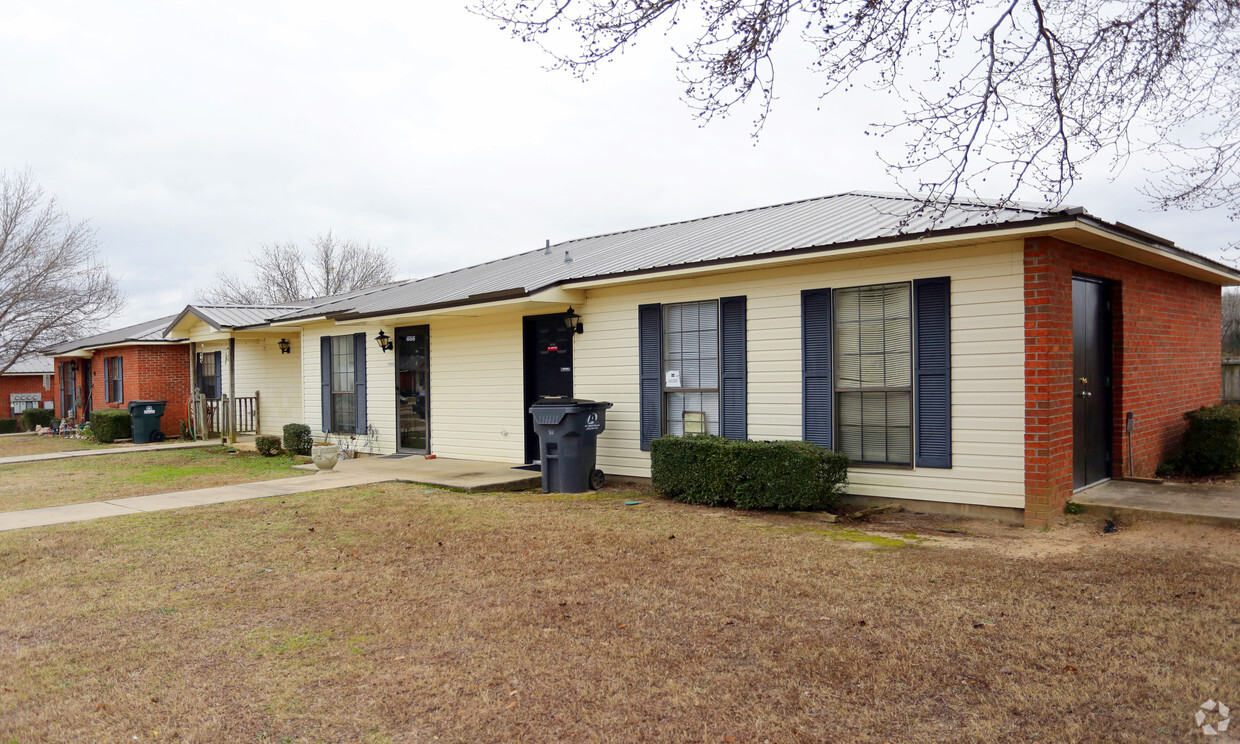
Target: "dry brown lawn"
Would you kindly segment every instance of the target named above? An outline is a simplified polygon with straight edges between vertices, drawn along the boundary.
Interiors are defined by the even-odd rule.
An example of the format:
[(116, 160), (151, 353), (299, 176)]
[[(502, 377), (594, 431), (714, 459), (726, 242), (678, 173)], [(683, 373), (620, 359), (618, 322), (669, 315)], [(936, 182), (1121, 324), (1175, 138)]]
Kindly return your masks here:
[(1084, 520), (1045, 533), (990, 524), (900, 516), (852, 531), (803, 519), (674, 505), (640, 494), (634, 507), (618, 491), (587, 497), (461, 494), (396, 484), (135, 516), (0, 534), (0, 742), (166, 741), (189, 742), (1111, 742), (1189, 741), (1195, 707), (1209, 697), (1240, 705), (1240, 535), (1234, 530), (1148, 522), (1105, 537)]
[(9, 457), (35, 455), (77, 450), (106, 448), (110, 446), (85, 440), (47, 436), (6, 436), (0, 438), (0, 457)]
[(306, 472), (291, 469), (294, 464), (303, 460), (284, 456), (265, 458), (254, 452), (244, 451), (228, 454), (223, 447), (211, 447), (125, 453), (0, 465), (0, 512), (228, 485), (306, 475)]

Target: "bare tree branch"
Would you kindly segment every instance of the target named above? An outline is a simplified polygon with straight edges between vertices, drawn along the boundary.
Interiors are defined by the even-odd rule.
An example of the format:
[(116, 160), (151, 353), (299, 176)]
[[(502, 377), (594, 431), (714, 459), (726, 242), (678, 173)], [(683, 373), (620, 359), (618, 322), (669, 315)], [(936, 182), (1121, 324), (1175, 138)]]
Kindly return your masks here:
[(1161, 155), (1165, 167), (1151, 175), (1144, 191), (1159, 208), (1221, 208), (1240, 220), (1240, 0), (698, 0), (477, 0), (471, 10), (493, 20), (517, 38), (546, 48), (558, 66), (584, 79), (600, 64), (657, 32), (690, 39), (676, 48), (686, 101), (704, 121), (756, 104), (755, 137), (771, 112), (779, 40), (798, 28), (800, 42), (813, 46), (826, 97), (859, 84), (891, 93), (906, 103), (903, 119), (873, 124), (873, 133), (902, 137), (903, 157), (885, 164), (905, 189), (925, 194), (927, 205), (967, 193), (1011, 199), (1033, 188), (1051, 205), (1061, 203), (1079, 178), (1082, 165), (1100, 156), (1108, 157), (1115, 173), (1138, 151)]
[(394, 265), (386, 249), (338, 238), (330, 231), (313, 237), (308, 255), (294, 241), (264, 245), (247, 259), (253, 270), (245, 277), (225, 271), (218, 272), (213, 284), (196, 292), (200, 301), (219, 304), (273, 305), (315, 297), (329, 296), (390, 282), (395, 274)]
[(101, 322), (123, 309), (124, 300), (117, 282), (100, 258), (94, 231), (86, 222), (73, 222), (52, 197), (48, 197), (29, 171), (16, 173), (0, 172), (0, 374), (21, 358), (64, 339), (93, 333)]

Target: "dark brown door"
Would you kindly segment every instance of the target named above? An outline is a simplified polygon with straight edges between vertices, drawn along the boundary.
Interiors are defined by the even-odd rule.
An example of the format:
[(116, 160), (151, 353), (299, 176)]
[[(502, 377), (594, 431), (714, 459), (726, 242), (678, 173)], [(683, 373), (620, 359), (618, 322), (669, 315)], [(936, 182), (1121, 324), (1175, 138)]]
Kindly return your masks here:
[(527, 464), (539, 460), (539, 439), (533, 428), (533, 420), (527, 409), (537, 400), (544, 397), (571, 397), (573, 393), (573, 357), (572, 348), (573, 334), (565, 324), (565, 314), (524, 317), (525, 417), (525, 456)]
[(1104, 281), (1082, 277), (1073, 277), (1073, 381), (1074, 489), (1098, 483), (1111, 477), (1112, 452), (1111, 399), (1112, 382), (1110, 285)]
[(398, 452), (429, 454), (429, 325), (395, 328), (395, 337), (397, 372), (397, 400)]

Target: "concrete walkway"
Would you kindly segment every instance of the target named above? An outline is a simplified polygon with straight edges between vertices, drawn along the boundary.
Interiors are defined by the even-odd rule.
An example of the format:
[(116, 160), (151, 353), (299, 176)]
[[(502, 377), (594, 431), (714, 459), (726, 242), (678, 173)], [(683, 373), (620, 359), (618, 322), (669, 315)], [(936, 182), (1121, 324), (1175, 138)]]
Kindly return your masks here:
[(1240, 525), (1240, 483), (1148, 483), (1136, 481), (1112, 480), (1076, 493), (1071, 500), (1084, 506), (1087, 512), (1104, 516), (1122, 514), (1229, 525)]
[[(514, 469), (509, 465), (440, 459), (369, 457), (343, 461), (332, 472), (268, 481), (49, 507), (0, 513), (0, 531), (93, 520), (100, 518), (327, 490), (392, 481), (411, 482), (465, 490), (470, 492), (520, 490), (540, 484), (540, 474)], [(316, 470), (312, 465), (297, 468)]]
[[(419, 455), (401, 456), (388, 455), (341, 460), (333, 472), (353, 474), (384, 475), (388, 480), (420, 483), (470, 492), (513, 491), (541, 486), (541, 473), (532, 471), (514, 469), (512, 465), (506, 464), (440, 458), (426, 459)], [(315, 465), (297, 465), (298, 469), (314, 471)]]
[(0, 465), (86, 457), (132, 453), (218, 446), (219, 441), (203, 440), (192, 442), (177, 442), (141, 445), (125, 445), (109, 447), (6, 457), (0, 457)]

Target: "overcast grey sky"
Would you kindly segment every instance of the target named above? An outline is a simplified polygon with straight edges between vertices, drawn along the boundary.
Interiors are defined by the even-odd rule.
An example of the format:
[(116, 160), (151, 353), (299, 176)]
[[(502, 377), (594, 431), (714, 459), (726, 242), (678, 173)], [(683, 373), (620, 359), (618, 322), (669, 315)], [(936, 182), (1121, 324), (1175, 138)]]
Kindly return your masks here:
[[(389, 247), (402, 277), (428, 275), (567, 239), (857, 189), (896, 190), (861, 131), (894, 104), (866, 92), (819, 102), (817, 82), (793, 48), (779, 71), (776, 108), (757, 144), (749, 137), (753, 111), (701, 128), (680, 98), (669, 47), (653, 39), (585, 83), (546, 69), (547, 57), (465, 10), (464, 2), (274, 2), (136, 1), (5, 0), (0, 9), (0, 169), (28, 169), (74, 218), (91, 220), (106, 258), (128, 291), (129, 308), (113, 327), (179, 311), (220, 268), (240, 269), (248, 252), (266, 242), (307, 239), (324, 230)], [(1132, 163), (1117, 180), (1098, 162), (1068, 200), (1105, 219), (1124, 221), (1211, 256), (1236, 233), (1222, 214), (1150, 213), (1137, 189), (1148, 174)]]

